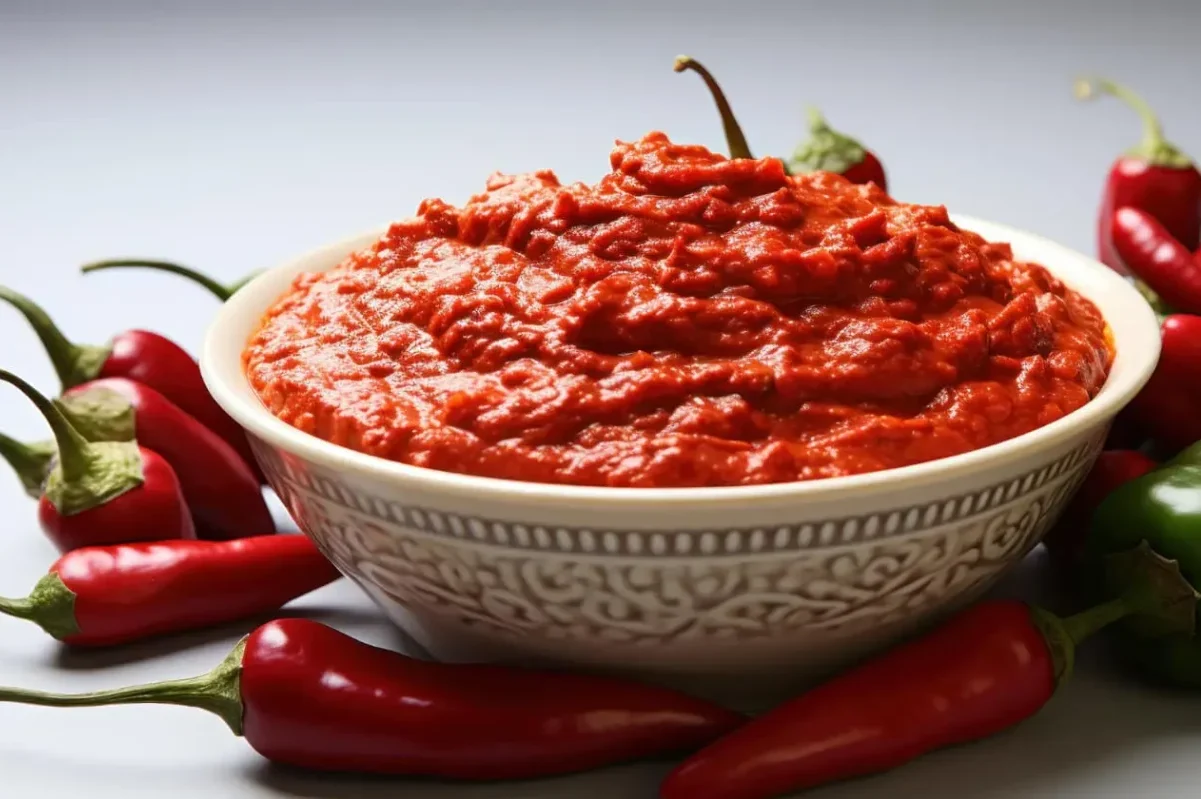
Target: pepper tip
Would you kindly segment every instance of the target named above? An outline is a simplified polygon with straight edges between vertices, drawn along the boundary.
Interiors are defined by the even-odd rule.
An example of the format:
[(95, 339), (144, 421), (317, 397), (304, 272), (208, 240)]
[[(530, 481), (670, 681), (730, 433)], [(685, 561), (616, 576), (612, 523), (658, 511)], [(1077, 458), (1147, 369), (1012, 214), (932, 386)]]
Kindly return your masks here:
[(690, 65), (694, 60), (691, 56), (683, 55), (678, 55), (673, 62), (673, 71), (678, 73), (688, 69)]

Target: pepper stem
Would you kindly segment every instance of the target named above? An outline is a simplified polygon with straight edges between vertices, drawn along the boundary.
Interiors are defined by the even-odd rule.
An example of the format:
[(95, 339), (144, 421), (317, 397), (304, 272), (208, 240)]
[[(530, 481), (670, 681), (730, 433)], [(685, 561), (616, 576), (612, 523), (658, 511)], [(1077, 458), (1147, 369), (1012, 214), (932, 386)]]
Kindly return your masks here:
[(110, 690), (76, 694), (61, 694), (0, 686), (0, 702), (4, 702), (51, 707), (84, 707), (138, 704), (159, 704), (196, 707), (213, 713), (222, 719), (236, 735), (242, 735), (244, 706), (241, 699), (240, 680), (245, 642), (243, 638), (223, 662), (211, 671), (201, 676)]
[(1139, 146), (1130, 150), (1130, 154), (1146, 159), (1152, 164), (1181, 167), (1191, 165), (1191, 160), (1174, 145), (1166, 140), (1160, 120), (1149, 104), (1139, 95), (1127, 87), (1104, 78), (1092, 77), (1078, 79), (1074, 85), (1074, 95), (1081, 100), (1090, 100), (1102, 95), (1109, 95), (1122, 101), (1139, 115), (1143, 126), (1143, 137)]
[(741, 128), (722, 89), (710, 72), (699, 62), (689, 56), (681, 55), (676, 58), (672, 69), (678, 73), (689, 69), (699, 74), (711, 93), (720, 115), (731, 158), (736, 159), (749, 159), (754, 158)]
[(64, 640), (79, 633), (80, 629), (75, 614), (75, 604), (76, 594), (69, 589), (57, 573), (51, 572), (43, 577), (35, 586), (28, 597), (18, 599), (0, 597), (0, 613), (36, 623), (46, 632), (57, 639)]
[(1120, 597), (1106, 602), (1061, 620), (1064, 629), (1073, 645), (1077, 645), (1111, 624), (1133, 615), (1135, 611), (1127, 597)]
[(176, 274), (202, 286), (223, 302), (227, 301), (237, 289), (244, 285), (247, 279), (240, 280), (236, 283), (227, 286), (204, 274), (185, 266), (171, 262), (151, 259), (116, 259), (93, 262), (81, 267), (81, 272), (85, 274), (113, 269), (142, 268)]
[(32, 444), (27, 444), (0, 433), (0, 455), (14, 470), (26, 492), (35, 498), (40, 496), (42, 486), (51, 467), (57, 449), (52, 442), (39, 442)]
[(10, 372), (0, 369), (0, 381), (6, 382), (17, 388), (35, 405), (52, 429), (58, 449), (58, 465), (65, 480), (70, 481), (81, 479), (87, 472), (91, 460), (89, 456), (90, 442), (72, 426), (60, 409), (56, 401), (48, 399), (27, 382)]
[(65, 336), (45, 311), (30, 299), (5, 287), (0, 286), (0, 300), (8, 303), (21, 313), (32, 327), (46, 350), (64, 390), (94, 379), (99, 373), (110, 352), (110, 347), (74, 344)]

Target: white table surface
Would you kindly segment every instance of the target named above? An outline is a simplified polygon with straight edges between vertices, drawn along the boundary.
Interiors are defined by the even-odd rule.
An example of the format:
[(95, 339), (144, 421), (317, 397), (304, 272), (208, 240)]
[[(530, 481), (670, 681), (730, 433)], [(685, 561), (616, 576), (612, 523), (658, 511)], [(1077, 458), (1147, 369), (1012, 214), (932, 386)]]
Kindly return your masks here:
[[(696, 77), (673, 75), (669, 65), (679, 51), (698, 56), (719, 74), (758, 152), (788, 153), (799, 135), (802, 103), (813, 101), (884, 156), (895, 194), (1026, 228), (1090, 251), (1096, 195), (1111, 156), (1138, 136), (1133, 116), (1112, 102), (1083, 107), (1070, 99), (1070, 80), (1080, 70), (1099, 69), (1144, 91), (1181, 145), (1201, 156), (1200, 3), (1179, 2), (802, 2), (428, 3), (208, 2), (4, 2), (0, 2), (0, 281), (39, 298), (77, 340), (97, 342), (130, 325), (158, 329), (196, 350), (215, 301), (174, 278), (149, 274), (74, 275), (84, 260), (124, 254), (175, 258), (230, 279), (315, 245), (411, 212), (425, 195), (459, 201), (479, 189), (490, 171), (554, 167), (563, 179), (595, 179), (606, 167), (610, 143), (658, 128), (678, 139), (721, 146), (719, 125)], [(142, 707), (72, 711), (0, 706), (0, 798), (85, 794), (91, 799), (264, 799), (268, 797), (486, 799), (526, 797), (651, 797), (664, 764), (636, 765), (576, 778), (495, 787), (317, 777), (267, 767), (216, 720), (199, 711)], [(1201, 782), (1201, 697), (1155, 691), (1123, 677), (1094, 648), (1073, 682), (1034, 720), (992, 741), (939, 754), (893, 774), (811, 793), (822, 799), (918, 795), (983, 799), (1062, 797), (1192, 798)], [(92, 656), (65, 653), (32, 626), (0, 618), (0, 683), (81, 691), (202, 671), (220, 659), (242, 630), (233, 628)], [(6, 473), (0, 472), (0, 593), (22, 594), (55, 556), (36, 530), (32, 507)], [(339, 583), (298, 602), (295, 608), (373, 641), (397, 646), (399, 638), (351, 586)], [(0, 364), (53, 391), (52, 373), (26, 326), (0, 308)], [(23, 438), (41, 437), (45, 430), (27, 403), (0, 387), (0, 429)], [(1047, 581), (1036, 556), (1002, 590), (1030, 597)]]

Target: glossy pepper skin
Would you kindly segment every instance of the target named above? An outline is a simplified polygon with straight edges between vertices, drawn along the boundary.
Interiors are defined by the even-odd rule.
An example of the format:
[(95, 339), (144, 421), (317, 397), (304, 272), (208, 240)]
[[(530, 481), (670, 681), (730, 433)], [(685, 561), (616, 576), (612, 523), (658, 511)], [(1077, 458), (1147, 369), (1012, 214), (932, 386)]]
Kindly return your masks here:
[(154, 389), (126, 378), (103, 378), (74, 387), (65, 393), (61, 402), (75, 426), (91, 441), (136, 440), (141, 445), (161, 455), (172, 467), (179, 479), (184, 496), (195, 520), (199, 536), (206, 539), (225, 540), (266, 534), (274, 530), (274, 522), (263, 496), (259, 479), (240, 455), (225, 441)]
[(1076, 82), (1076, 94), (1083, 100), (1105, 94), (1119, 98), (1138, 113), (1143, 122), (1143, 138), (1140, 144), (1132, 148), (1115, 161), (1108, 175), (1098, 218), (1098, 252), (1100, 261), (1125, 274), (1127, 266), (1115, 247), (1113, 226), (1115, 213), (1119, 208), (1128, 207), (1143, 211), (1162, 224), (1169, 234), (1191, 252), (1201, 244), (1201, 175), (1194, 162), (1177, 147), (1165, 139), (1162, 127), (1156, 115), (1143, 99), (1128, 88), (1104, 79), (1089, 79)]
[(63, 552), (87, 546), (173, 538), (195, 538), (194, 526), (177, 477), (169, 464), (158, 454), (133, 442), (90, 442), (69, 422), (58, 401), (50, 401), (16, 375), (0, 369), (0, 380), (17, 388), (35, 405), (53, 430), (57, 448), (54, 464), (45, 479), (38, 505), (38, 520), (45, 534)]
[(68, 553), (55, 562), (27, 599), (0, 599), (0, 612), (37, 623), (51, 635), (68, 644), (81, 647), (102, 647), (123, 644), (159, 635), (212, 626), (274, 611), (288, 602), (338, 579), (339, 573), (308, 538), (298, 535), (269, 535), (226, 542), (182, 540), (81, 548)]
[(1174, 314), (1165, 318), (1161, 326), (1161, 352), (1160, 359), (1149, 381), (1126, 409), (1130, 418), (1157, 442), (1170, 451), (1177, 452), (1201, 440), (1201, 413), (1197, 412), (1201, 389), (1201, 316)]
[[(1104, 585), (1104, 556), (1125, 550), (1143, 540), (1162, 557), (1177, 561), (1184, 576), (1194, 587), (1201, 586), (1201, 446), (1200, 442), (1184, 450), (1160, 468), (1119, 487), (1102, 502), (1095, 513), (1085, 552), (1086, 573), (1100, 597), (1113, 592)], [(1132, 640), (1121, 650), (1135, 661), (1146, 674), (1183, 687), (1201, 688), (1201, 637), (1174, 635)]]
[(809, 138), (799, 145), (787, 164), (792, 175), (816, 171), (825, 171), (841, 174), (853, 183), (860, 184), (873, 183), (886, 192), (888, 187), (883, 164), (875, 154), (866, 148), (857, 140), (832, 128), (817, 109), (811, 107), (808, 111), (809, 123)]
[(443, 664), (419, 661), (362, 643), (315, 621), (285, 618), (264, 624), (241, 642), (223, 664), (203, 677), (74, 696), (0, 688), (0, 700), (60, 707), (132, 703), (183, 704), (216, 712), (259, 753), (275, 762), (308, 769), (475, 780), (531, 778), (573, 772), (700, 746), (733, 729), (745, 719), (737, 714), (668, 689), (617, 679), (492, 666)]
[(1176, 566), (1140, 546), (1115, 556), (1130, 581), (1120, 596), (1066, 619), (1014, 600), (986, 601), (961, 613), (930, 633), (883, 654), (752, 721), (692, 756), (668, 775), (660, 788), (660, 799), (761, 799), (894, 768), (935, 749), (981, 739), (1013, 726), (1040, 710), (1071, 672), (1076, 645), (1100, 629), (1121, 619), (1158, 624), (1162, 630), (1191, 634), (1195, 628), (1194, 594)]
[(1112, 238), (1114, 247), (1131, 274), (1143, 281), (1164, 302), (1173, 310), (1191, 313), (1201, 313), (1201, 266), (1190, 251), (1174, 238), (1164, 226), (1148, 213), (1131, 207), (1122, 207), (1115, 211), (1112, 228)]
[(1078, 491), (1054, 527), (1044, 539), (1044, 545), (1055, 560), (1066, 569), (1073, 569), (1082, 558), (1093, 515), (1100, 503), (1117, 488), (1157, 468), (1159, 464), (1149, 456), (1137, 450), (1106, 450), (1101, 453)]
[(153, 388), (226, 441), (256, 473), (258, 468), (245, 433), (220, 407), (210, 395), (203, 381), (198, 364), (183, 348), (159, 334), (139, 329), (119, 333), (103, 346), (74, 344), (67, 339), (44, 310), (31, 300), (4, 287), (0, 287), (0, 299), (17, 309), (28, 321), (48, 353), (64, 391), (97, 378), (127, 378)]

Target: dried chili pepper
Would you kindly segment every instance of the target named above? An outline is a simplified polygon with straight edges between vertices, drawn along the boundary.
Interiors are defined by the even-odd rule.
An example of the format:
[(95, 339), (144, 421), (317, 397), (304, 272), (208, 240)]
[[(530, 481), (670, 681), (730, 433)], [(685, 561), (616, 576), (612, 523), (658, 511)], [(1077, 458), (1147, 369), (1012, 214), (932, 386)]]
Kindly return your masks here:
[(676, 58), (672, 69), (677, 73), (689, 70), (696, 72), (702, 79), (711, 93), (720, 115), (731, 158), (740, 159), (752, 159), (753, 156), (742, 130), (722, 89), (710, 72), (699, 62), (689, 56), (681, 55)]
[(339, 573), (308, 538), (300, 535), (270, 535), (223, 542), (181, 540), (80, 548), (61, 556), (25, 599), (0, 599), (0, 613), (32, 621), (56, 638), (73, 646), (94, 647), (117, 645), (163, 634), (207, 627), (274, 611), (288, 602), (338, 579)]
[(1131, 419), (1157, 443), (1174, 453), (1201, 440), (1201, 413), (1196, 412), (1201, 399), (1201, 317), (1187, 314), (1173, 314), (1166, 317), (1161, 326), (1161, 356), (1149, 380), (1127, 408)]
[(987, 601), (967, 610), (931, 633), (852, 670), (754, 720), (691, 757), (667, 776), (660, 790), (661, 799), (759, 799), (894, 768), (935, 749), (983, 738), (1015, 725), (1038, 711), (1070, 674), (1076, 644), (1107, 624), (1144, 614), (1178, 630), (1193, 630), (1196, 595), (1174, 562), (1163, 560), (1144, 546), (1115, 556), (1114, 566), (1143, 578), (1137, 591), (1064, 620), (1042, 610), (1014, 600)]
[(25, 491), (31, 498), (38, 499), (42, 496), (42, 487), (52, 467), (56, 449), (53, 441), (26, 443), (18, 441), (0, 432), (0, 457), (6, 461), (17, 475)]
[(160, 455), (133, 442), (90, 442), (71, 425), (56, 401), (49, 400), (16, 375), (0, 370), (0, 380), (16, 387), (32, 401), (50, 425), (56, 440), (57, 454), (45, 482), (38, 508), (39, 522), (44, 532), (62, 552), (85, 546), (174, 538), (194, 538), (195, 531), (178, 479), (170, 465)]
[(126, 378), (103, 378), (69, 389), (60, 400), (60, 405), (74, 426), (90, 441), (135, 441), (166, 459), (178, 477), (201, 538), (228, 539), (262, 535), (274, 530), (274, 522), (261, 490), (259, 479), (240, 455), (221, 438), (154, 389)]
[(874, 183), (881, 189), (887, 192), (887, 180), (882, 163), (877, 156), (855, 139), (830, 127), (823, 115), (815, 107), (807, 110), (809, 125), (809, 138), (798, 146), (787, 163), (791, 173), (796, 174), (817, 171), (825, 171), (841, 174), (853, 183), (860, 184)]
[(311, 769), (482, 780), (534, 777), (566, 773), (703, 745), (740, 724), (742, 716), (668, 689), (618, 679), (472, 664), (445, 664), (420, 661), (362, 643), (315, 621), (284, 618), (267, 623), (246, 637), (218, 668), (197, 678), (73, 696), (0, 688), (0, 701), (52, 706), (84, 706), (145, 703), (186, 705), (212, 711), (262, 755), (275, 762)]
[(1115, 250), (1128, 271), (1148, 286), (1168, 306), (1177, 311), (1201, 314), (1201, 266), (1190, 251), (1172, 236), (1166, 227), (1145, 211), (1132, 207), (1121, 207), (1114, 212), (1111, 233)]
[(1076, 88), (1077, 97), (1088, 99), (1104, 94), (1119, 98), (1138, 113), (1143, 122), (1143, 138), (1141, 143), (1116, 160), (1108, 175), (1098, 221), (1098, 253), (1101, 260), (1115, 270), (1125, 272), (1122, 260), (1115, 248), (1113, 224), (1115, 211), (1123, 207), (1136, 208), (1149, 214), (1163, 225), (1170, 235), (1192, 252), (1201, 242), (1201, 174), (1192, 160), (1173, 144), (1165, 139), (1160, 121), (1144, 100), (1130, 89), (1105, 79), (1096, 78), (1077, 81)]
[(1134, 450), (1108, 450), (1101, 453), (1083, 483), (1054, 527), (1044, 539), (1045, 548), (1059, 564), (1069, 569), (1078, 564), (1083, 554), (1094, 512), (1104, 499), (1120, 486), (1157, 468), (1159, 464), (1153, 459), (1141, 452)]
[(146, 331), (132, 330), (117, 334), (108, 344), (103, 346), (74, 344), (67, 339), (44, 310), (31, 300), (5, 287), (0, 287), (0, 299), (16, 308), (30, 324), (46, 349), (64, 390), (101, 377), (125, 377), (145, 384), (158, 391), (229, 443), (253, 469), (258, 469), (244, 431), (215, 402), (206, 388), (195, 360), (177, 344), (158, 334)]
[(235, 293), (261, 273), (256, 271), (232, 283), (224, 284), (200, 272), (174, 262), (151, 259), (113, 259), (89, 263), (80, 268), (84, 274), (115, 269), (140, 268), (171, 273), (185, 278), (205, 288), (222, 302), (227, 301)]

